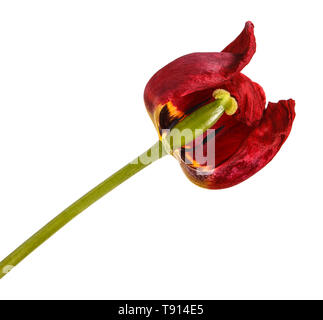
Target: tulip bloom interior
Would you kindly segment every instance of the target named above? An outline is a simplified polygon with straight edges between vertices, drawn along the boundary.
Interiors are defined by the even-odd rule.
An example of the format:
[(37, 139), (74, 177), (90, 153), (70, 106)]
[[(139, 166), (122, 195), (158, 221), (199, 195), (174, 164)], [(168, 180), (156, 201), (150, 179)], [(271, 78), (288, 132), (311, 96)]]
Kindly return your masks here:
[[(264, 167), (277, 153), (289, 135), (295, 115), (294, 108), (295, 104), (294, 100), (282, 100), (276, 103), (269, 103), (267, 109), (264, 90), (258, 85), (240, 72), (249, 63), (256, 50), (254, 27), (251, 22), (247, 22), (242, 32), (235, 40), (219, 53), (192, 53), (179, 58), (170, 63), (156, 73), (149, 81), (145, 89), (144, 98), (147, 110), (160, 136), (163, 130), (172, 128), (176, 123), (182, 121), (193, 112), (209, 104), (213, 98), (212, 94), (216, 90), (225, 90), (236, 100), (238, 107), (234, 115), (223, 114), (219, 120), (209, 130), (187, 145), (181, 147), (176, 158), (181, 160), (180, 164), (184, 172), (191, 181), (200, 186), (212, 189), (228, 188), (245, 180)], [(214, 144), (213, 148), (208, 152), (207, 144)]]
[(173, 61), (157, 72), (147, 83), (144, 93), (144, 99), (147, 110), (157, 130), (159, 138), (158, 142), (141, 155), (112, 175), (67, 208), (0, 262), (0, 279), (9, 271), (51, 236), (92, 204), (129, 178), (156, 160), (169, 153), (178, 159), (184, 172), (191, 181), (199, 186), (211, 189), (219, 189), (231, 187), (247, 179), (268, 164), (277, 153), (289, 135), (295, 116), (295, 102), (291, 99), (268, 104), (267, 109), (265, 93), (261, 87), (240, 72), (250, 61), (256, 50), (254, 27), (251, 22), (247, 22), (241, 34), (230, 44), (220, 52), (188, 54)]

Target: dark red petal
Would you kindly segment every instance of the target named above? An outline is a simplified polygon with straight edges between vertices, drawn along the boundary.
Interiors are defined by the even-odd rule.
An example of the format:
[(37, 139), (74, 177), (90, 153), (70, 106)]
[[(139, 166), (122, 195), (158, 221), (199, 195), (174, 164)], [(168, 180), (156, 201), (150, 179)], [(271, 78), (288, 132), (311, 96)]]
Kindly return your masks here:
[(256, 43), (254, 33), (254, 26), (252, 22), (248, 21), (245, 25), (244, 29), (238, 37), (221, 52), (229, 52), (238, 55), (239, 55), (243, 58), (240, 61), (241, 67), (240, 71), (244, 66), (248, 64), (254, 54), (256, 50)]
[(294, 108), (296, 103), (293, 99), (286, 101), (280, 101), (277, 103), (270, 103), (264, 113), (264, 115), (258, 127), (254, 128), (238, 149), (232, 156), (217, 167), (208, 175), (199, 175), (197, 169), (181, 162), (182, 169), (191, 181), (198, 185), (211, 189), (218, 189), (227, 188), (237, 184), (247, 179), (268, 164), (277, 153), (287, 138), (291, 130), (295, 114)]
[(228, 46), (223, 52), (217, 53), (192, 53), (179, 58), (170, 63), (160, 70), (150, 79), (145, 88), (144, 97), (145, 102), (148, 112), (152, 115), (156, 107), (161, 104), (171, 101), (175, 106), (181, 108), (178, 102), (186, 96), (194, 92), (216, 87), (228, 80), (241, 71), (242, 69), (250, 60), (255, 51), (255, 38), (253, 32), (253, 25), (249, 22), (247, 22), (244, 30), (233, 43)]
[(239, 108), (234, 116), (236, 119), (245, 123), (250, 126), (257, 125), (260, 119), (262, 118), (266, 103), (266, 97), (262, 87), (258, 84), (252, 81), (247, 77), (240, 73), (229, 80), (221, 87), (230, 92), (231, 96), (235, 97), (238, 103)]
[[(242, 122), (238, 121), (234, 117), (223, 114), (219, 121), (211, 128), (215, 131), (207, 132), (196, 138), (194, 143), (187, 144), (181, 154), (183, 161), (189, 160), (187, 163), (194, 161), (194, 165), (203, 169), (207, 166), (206, 172), (220, 165), (234, 155), (254, 128), (248, 126)], [(211, 144), (213, 148), (212, 150), (208, 150), (208, 149)]]
[[(212, 92), (216, 89), (225, 89), (238, 101), (238, 110), (232, 117), (236, 120), (242, 122), (248, 126), (256, 126), (262, 117), (266, 102), (265, 94), (261, 86), (254, 82), (244, 75), (240, 73), (234, 76), (234, 77), (218, 86), (200, 91), (196, 91), (177, 100), (178, 106), (173, 112), (176, 111), (172, 116), (168, 113), (163, 112), (159, 117), (159, 122), (158, 126), (163, 129), (169, 128), (173, 120), (181, 116), (180, 112), (189, 113), (196, 108), (213, 101)], [(162, 109), (166, 111), (167, 107)]]

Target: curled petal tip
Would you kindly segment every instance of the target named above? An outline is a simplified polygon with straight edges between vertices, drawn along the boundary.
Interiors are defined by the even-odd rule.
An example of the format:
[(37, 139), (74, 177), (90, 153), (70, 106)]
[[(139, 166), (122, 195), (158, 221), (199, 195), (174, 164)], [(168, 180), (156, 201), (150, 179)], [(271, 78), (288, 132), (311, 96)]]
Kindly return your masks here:
[(254, 25), (251, 21), (247, 21), (245, 24), (245, 29), (248, 29), (253, 31), (254, 29)]
[[(145, 89), (144, 96), (145, 104), (152, 119), (155, 119), (154, 113), (160, 106), (170, 102), (178, 112), (185, 112), (195, 106), (195, 100), (203, 99), (202, 95), (207, 91), (219, 88), (226, 82), (234, 78), (249, 62), (255, 52), (256, 45), (255, 38), (253, 31), (253, 23), (247, 22), (243, 30), (234, 41), (230, 44), (221, 52), (214, 52), (194, 53), (183, 56), (171, 62), (156, 73), (152, 77), (147, 84)], [(155, 123), (156, 127), (159, 124)]]
[(254, 33), (254, 26), (252, 22), (251, 21), (247, 21), (244, 28), (237, 38), (225, 48), (222, 52), (229, 52), (237, 55), (241, 55), (241, 59), (239, 62), (238, 70), (242, 70), (244, 66), (248, 64), (256, 51), (256, 41)]

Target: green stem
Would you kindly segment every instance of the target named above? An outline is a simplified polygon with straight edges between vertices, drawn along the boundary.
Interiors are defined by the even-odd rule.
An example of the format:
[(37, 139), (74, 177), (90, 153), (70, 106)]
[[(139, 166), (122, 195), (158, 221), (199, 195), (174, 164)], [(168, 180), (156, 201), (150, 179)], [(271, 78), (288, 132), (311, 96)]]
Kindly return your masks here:
[(75, 217), (87, 208), (123, 182), (152, 163), (166, 154), (161, 142), (159, 141), (144, 153), (112, 175), (62, 212), (27, 240), (3, 260), (0, 263), (0, 279), (14, 267), (55, 233)]

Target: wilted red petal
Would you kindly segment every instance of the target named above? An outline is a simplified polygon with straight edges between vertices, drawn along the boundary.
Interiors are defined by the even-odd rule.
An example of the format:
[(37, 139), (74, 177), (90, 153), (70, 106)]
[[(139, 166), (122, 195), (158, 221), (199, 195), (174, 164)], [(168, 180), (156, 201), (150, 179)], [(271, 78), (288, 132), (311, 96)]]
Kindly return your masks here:
[[(187, 163), (193, 163), (195, 167), (202, 169), (206, 173), (220, 165), (234, 154), (239, 149), (241, 145), (253, 129), (254, 128), (248, 126), (244, 123), (235, 119), (234, 117), (224, 114), (216, 124), (211, 128), (215, 131), (207, 132), (196, 138), (194, 142), (187, 145), (183, 149), (181, 155), (182, 161), (187, 161)], [(208, 150), (209, 145), (213, 145), (213, 150)], [(203, 142), (207, 139), (207, 142)]]
[(182, 169), (191, 181), (200, 186), (212, 189), (218, 189), (227, 188), (237, 184), (247, 179), (268, 164), (277, 153), (287, 138), (290, 132), (295, 115), (294, 106), (295, 108), (295, 100), (289, 100), (287, 101), (280, 101), (277, 103), (269, 103), (269, 104), (259, 125), (250, 132), (233, 155), (216, 167), (210, 174), (204, 175), (199, 174), (199, 169), (181, 162)]
[(190, 106), (184, 103), (186, 96), (199, 91), (204, 91), (211, 88), (217, 87), (241, 71), (244, 66), (250, 61), (255, 51), (255, 38), (253, 32), (253, 26), (251, 22), (247, 22), (243, 32), (238, 37), (238, 38), (220, 53), (192, 53), (179, 58), (170, 63), (160, 70), (150, 79), (145, 88), (144, 97), (145, 102), (148, 112), (152, 115), (157, 106), (165, 103), (170, 102), (182, 111), (186, 111)]
[(256, 125), (262, 117), (265, 108), (266, 102), (266, 97), (264, 91), (260, 85), (252, 81), (247, 77), (240, 73), (229, 80), (224, 84), (220, 87), (230, 92), (230, 95), (236, 98), (239, 107), (236, 114), (232, 116), (250, 126)]
[(241, 66), (238, 67), (241, 71), (243, 67), (249, 63), (256, 50), (256, 43), (254, 33), (254, 26), (252, 22), (248, 21), (247, 23), (246, 21), (245, 27), (239, 36), (221, 52), (229, 52), (237, 55), (241, 55), (243, 57), (240, 61)]

